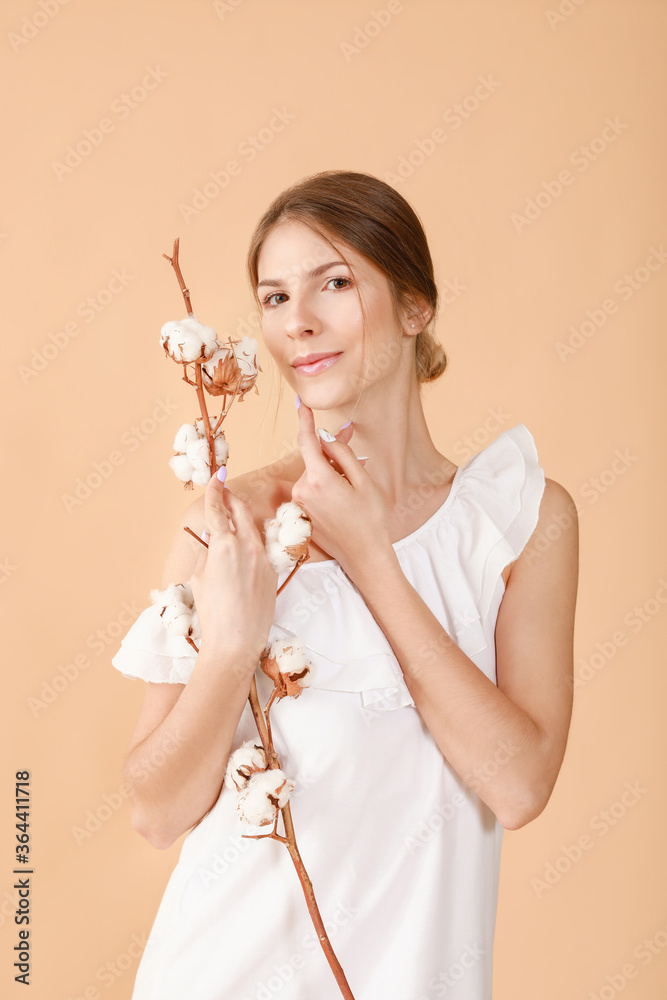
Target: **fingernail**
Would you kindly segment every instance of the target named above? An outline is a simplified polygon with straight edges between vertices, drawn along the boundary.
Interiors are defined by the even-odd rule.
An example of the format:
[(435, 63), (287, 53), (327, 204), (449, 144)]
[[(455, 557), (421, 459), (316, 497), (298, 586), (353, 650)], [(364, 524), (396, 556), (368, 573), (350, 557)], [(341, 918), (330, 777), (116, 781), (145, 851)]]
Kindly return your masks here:
[(301, 402), (300, 395), (297, 394), (295, 398), (295, 405), (298, 412), (299, 406), (300, 408)]
[(227, 473), (226, 467), (224, 465), (219, 468), (217, 472), (217, 477), (224, 485)]
[(347, 421), (346, 423), (342, 424), (340, 428), (339, 427), (339, 432), (345, 428), (351, 425), (352, 421)]
[(332, 434), (327, 430), (323, 428), (318, 428), (318, 434), (321, 439), (329, 443), (336, 441), (335, 435)]
[(202, 540), (207, 543), (208, 543), (209, 539), (210, 539), (210, 535), (208, 531), (204, 530), (202, 536)]
[(369, 456), (357, 456), (358, 460), (360, 461), (364, 460), (368, 460)]

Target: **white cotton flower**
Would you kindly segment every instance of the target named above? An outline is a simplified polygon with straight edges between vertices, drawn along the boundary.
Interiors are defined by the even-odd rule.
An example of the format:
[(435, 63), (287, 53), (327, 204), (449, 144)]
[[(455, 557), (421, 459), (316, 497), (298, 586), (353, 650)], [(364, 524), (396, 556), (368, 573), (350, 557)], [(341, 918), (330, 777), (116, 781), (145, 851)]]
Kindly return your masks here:
[(151, 601), (161, 609), (160, 614), (163, 621), (173, 634), (191, 638), (194, 642), (198, 642), (201, 634), (199, 618), (194, 605), (194, 597), (190, 584), (186, 583), (171, 583), (164, 589), (153, 588), (150, 592)]
[(229, 758), (224, 779), (225, 787), (237, 791), (245, 788), (251, 775), (256, 772), (265, 770), (267, 766), (266, 754), (261, 744), (251, 740), (247, 740), (242, 745), (232, 752)]
[(179, 429), (174, 439), (173, 446), (173, 452), (185, 454), (187, 446), (191, 441), (197, 440), (198, 436), (196, 426), (185, 422)]
[(217, 466), (226, 465), (229, 455), (229, 449), (228, 444), (222, 432), (214, 437), (214, 446), (216, 461)]
[(274, 657), (280, 672), (292, 678), (298, 676), (300, 687), (311, 686), (310, 667), (303, 644), (297, 637), (288, 640), (280, 639), (274, 639), (269, 648), (269, 656)]
[(266, 541), (265, 548), (267, 557), (274, 571), (278, 574), (293, 569), (295, 562), (287, 553), (278, 541)]
[(208, 466), (205, 468), (197, 469), (193, 469), (191, 477), (191, 480), (194, 486), (206, 487), (211, 479), (211, 474)]
[(265, 549), (269, 560), (275, 572), (280, 573), (295, 566), (298, 561), (308, 554), (308, 539), (312, 532), (312, 523), (306, 512), (294, 501), (286, 501), (278, 507), (275, 518), (264, 520), (265, 536)]
[[(199, 417), (191, 424), (182, 424), (173, 442), (175, 454), (168, 463), (180, 481), (184, 482), (191, 489), (193, 485), (206, 486), (211, 478), (209, 448), (203, 418)], [(226, 464), (229, 456), (229, 449), (223, 430), (219, 428), (213, 439), (216, 465), (219, 467)], [(210, 415), (209, 424), (212, 429), (217, 421), (216, 415)]]
[(189, 442), (186, 449), (187, 458), (194, 469), (208, 469), (210, 466), (208, 441), (204, 438), (197, 438), (197, 440)]
[(167, 355), (177, 362), (184, 364), (195, 362), (203, 362), (212, 356), (219, 345), (218, 344), (215, 330), (202, 324), (193, 313), (178, 321), (169, 321), (162, 326), (160, 337), (160, 341)]
[(169, 466), (179, 480), (187, 484), (192, 481), (193, 468), (185, 454), (175, 454), (169, 461)]
[(255, 338), (245, 337), (233, 346), (235, 356), (242, 373), (246, 377), (257, 376), (257, 355), (258, 343)]
[(202, 384), (208, 393), (215, 396), (223, 394), (240, 396), (241, 400), (245, 392), (253, 387), (257, 378), (259, 368), (256, 357), (257, 349), (257, 341), (247, 337), (238, 342), (220, 345), (213, 355), (202, 366)]
[(311, 671), (311, 665), (307, 658), (303, 644), (297, 637), (287, 639), (276, 638), (266, 647), (260, 659), (260, 666), (264, 673), (272, 679), (277, 689), (277, 696), (279, 700), (287, 696), (298, 698), (301, 694), (303, 688), (310, 687), (312, 682)]
[(295, 786), (295, 782), (287, 778), (281, 769), (270, 769), (252, 774), (245, 787), (238, 793), (237, 802), (237, 810), (242, 820), (255, 826), (265, 826), (273, 823), (276, 817), (277, 811), (286, 805)]
[(302, 508), (294, 501), (286, 501), (279, 506), (276, 513), (276, 519), (278, 523), (278, 541), (285, 547), (302, 544), (312, 533), (312, 524)]

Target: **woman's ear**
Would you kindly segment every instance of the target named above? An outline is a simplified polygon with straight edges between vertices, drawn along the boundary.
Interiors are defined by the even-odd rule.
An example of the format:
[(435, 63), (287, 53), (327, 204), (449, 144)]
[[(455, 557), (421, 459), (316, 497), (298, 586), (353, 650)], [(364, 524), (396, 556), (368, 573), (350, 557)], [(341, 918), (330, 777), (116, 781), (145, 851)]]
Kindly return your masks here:
[(408, 307), (404, 313), (405, 317), (404, 323), (409, 335), (418, 335), (431, 319), (433, 312), (429, 305), (422, 299), (410, 298)]

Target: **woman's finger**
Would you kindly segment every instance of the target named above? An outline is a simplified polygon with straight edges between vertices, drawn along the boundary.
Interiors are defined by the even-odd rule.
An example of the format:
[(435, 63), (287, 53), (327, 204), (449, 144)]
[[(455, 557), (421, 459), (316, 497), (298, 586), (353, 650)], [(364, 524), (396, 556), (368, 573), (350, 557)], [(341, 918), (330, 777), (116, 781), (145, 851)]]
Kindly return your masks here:
[(325, 457), (335, 464), (343, 475), (354, 488), (358, 488), (364, 483), (364, 474), (362, 470), (363, 463), (359, 460), (349, 446), (336, 438), (331, 443), (320, 437), (322, 451)]
[(242, 538), (247, 539), (258, 536), (257, 529), (249, 502), (236, 495), (233, 491), (225, 487), (224, 492), (224, 498), (229, 505), (229, 513), (228, 515), (231, 519), (237, 535)]

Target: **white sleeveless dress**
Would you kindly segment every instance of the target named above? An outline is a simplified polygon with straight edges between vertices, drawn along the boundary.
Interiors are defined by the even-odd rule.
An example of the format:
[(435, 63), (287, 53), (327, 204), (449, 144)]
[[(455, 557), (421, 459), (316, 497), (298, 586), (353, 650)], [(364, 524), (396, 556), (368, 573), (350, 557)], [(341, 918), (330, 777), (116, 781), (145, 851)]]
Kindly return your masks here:
[[(312, 685), (297, 699), (285, 697), (270, 709), (274, 743), (286, 774), (297, 782), (290, 803), (297, 842), (330, 938), (356, 1000), (429, 1000), (444, 996), (462, 1000), (490, 1000), (502, 830), (494, 814), (448, 764), (416, 709), (392, 649), (357, 589), (335, 560), (303, 564), (278, 598), (269, 640), (298, 635), (312, 664)], [(137, 973), (132, 1000), (338, 1000), (341, 995), (314, 932), (298, 877), (286, 847), (277, 841), (241, 839), (241, 834), (268, 831), (242, 824), (236, 811), (234, 794), (224, 787), (214, 806), (183, 841), (179, 861), (170, 877)], [(404, 573), (447, 632), (485, 675), (496, 683), (494, 630), (504, 587), (501, 571), (518, 557), (535, 528), (545, 481), (532, 435), (522, 422), (507, 430), (457, 470), (447, 500), (422, 526), (393, 545)], [(154, 682), (187, 683), (197, 656), (184, 638), (170, 635), (155, 606), (149, 605), (130, 628), (111, 663), (126, 676)], [(246, 703), (232, 747), (258, 736), (250, 708)], [(261, 705), (268, 699), (273, 684), (259, 668), (256, 675)]]

